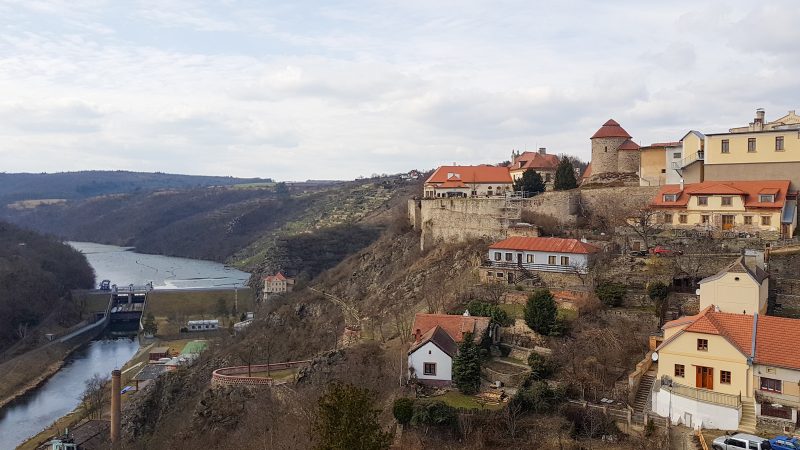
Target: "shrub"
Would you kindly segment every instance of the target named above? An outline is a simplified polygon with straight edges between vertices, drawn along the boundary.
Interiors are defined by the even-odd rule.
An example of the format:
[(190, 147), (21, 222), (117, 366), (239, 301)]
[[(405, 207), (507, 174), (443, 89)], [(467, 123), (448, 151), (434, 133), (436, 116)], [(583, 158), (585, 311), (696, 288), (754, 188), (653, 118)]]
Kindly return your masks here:
[(599, 299), (606, 305), (612, 307), (618, 307), (622, 305), (627, 290), (625, 285), (615, 282), (603, 282), (597, 286), (595, 292)]
[(534, 381), (538, 381), (546, 378), (553, 374), (555, 368), (552, 360), (534, 352), (532, 352), (528, 358), (528, 363), (531, 369), (530, 379)]
[(415, 404), (413, 399), (405, 397), (401, 397), (394, 401), (393, 410), (393, 414), (395, 418), (399, 423), (404, 425), (410, 422), (414, 414), (414, 408)]
[(494, 323), (496, 323), (502, 326), (510, 326), (513, 322), (506, 312), (498, 306), (477, 300), (472, 300), (467, 305), (467, 309), (471, 315), (475, 316), (490, 317)]
[(554, 411), (557, 406), (564, 401), (565, 395), (562, 389), (553, 389), (545, 382), (541, 381), (537, 381), (532, 383), (528, 386), (520, 390), (516, 397), (526, 411), (531, 411), (537, 413), (548, 413)]
[(549, 290), (545, 289), (538, 289), (528, 297), (524, 310), (524, 318), (527, 325), (533, 330), (540, 334), (547, 335), (551, 332), (556, 322), (557, 316), (557, 308), (553, 297)]
[(447, 425), (453, 425), (456, 421), (456, 411), (448, 405), (440, 401), (434, 401), (432, 402), (417, 402), (414, 408), (411, 424), (416, 425), (432, 425), (436, 426)]

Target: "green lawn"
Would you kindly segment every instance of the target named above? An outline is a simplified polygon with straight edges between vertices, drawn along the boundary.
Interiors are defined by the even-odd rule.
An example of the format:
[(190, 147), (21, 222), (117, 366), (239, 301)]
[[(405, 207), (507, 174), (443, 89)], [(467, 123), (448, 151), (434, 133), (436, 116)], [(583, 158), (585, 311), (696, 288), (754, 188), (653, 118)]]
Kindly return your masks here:
[(249, 288), (239, 288), (237, 301), (237, 295), (234, 290), (196, 290), (174, 291), (165, 292), (156, 290), (152, 291), (148, 294), (147, 311), (158, 317), (168, 317), (178, 315), (183, 315), (195, 317), (202, 316), (209, 318), (217, 318), (218, 303), (221, 298), (225, 302), (226, 311), (232, 311), (236, 302), (238, 314), (249, 311), (254, 311), (254, 298), (253, 291)]
[(513, 319), (522, 319), (524, 315), (524, 305), (520, 304), (500, 304), (499, 307), (509, 315)]
[(569, 309), (562, 308), (558, 308), (558, 318), (567, 322), (570, 322), (576, 319), (578, 315), (577, 311)]
[(497, 410), (502, 409), (503, 405), (501, 404), (493, 404), (481, 403), (477, 397), (473, 396), (468, 396), (456, 391), (448, 391), (446, 394), (439, 396), (427, 398), (432, 401), (441, 401), (450, 406), (455, 408), (470, 409), (484, 409)]

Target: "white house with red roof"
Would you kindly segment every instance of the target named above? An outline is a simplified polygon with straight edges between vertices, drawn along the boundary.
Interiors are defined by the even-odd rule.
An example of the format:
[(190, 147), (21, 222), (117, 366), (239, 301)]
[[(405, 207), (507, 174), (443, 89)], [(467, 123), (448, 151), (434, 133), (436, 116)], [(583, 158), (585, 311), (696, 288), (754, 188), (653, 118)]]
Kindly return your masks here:
[(545, 148), (540, 148), (538, 152), (526, 151), (514, 157), (509, 169), (512, 179), (516, 181), (528, 170), (533, 170), (541, 175), (547, 189), (552, 189), (555, 177), (555, 173), (559, 163), (559, 158), (555, 155), (547, 153)]
[(490, 328), (491, 318), (471, 316), (467, 310), (463, 315), (433, 314), (416, 313), (412, 329), (414, 341), (408, 352), (408, 368), (410, 377), (426, 384), (438, 386), (449, 386), (452, 380), (452, 361), (458, 351), (458, 347), (467, 335), (471, 335), (476, 344), (480, 344), (484, 338), (495, 338), (497, 331)]
[(268, 297), (286, 293), (292, 291), (295, 283), (295, 279), (286, 277), (281, 271), (276, 274), (263, 277), (263, 282), (264, 286), (263, 291), (265, 297)]
[(425, 181), (424, 188), (424, 198), (470, 197), (502, 197), (508, 192), (513, 192), (513, 181), (508, 167), (487, 165), (467, 166), (457, 166), (441, 166)]
[(659, 212), (655, 219), (668, 228), (687, 229), (756, 232), (777, 232), (783, 237), (792, 237), (797, 223), (797, 194), (789, 191), (790, 180), (763, 180), (759, 181), (711, 181), (682, 185), (663, 185), (649, 205)]
[(520, 280), (520, 275), (526, 271), (537, 272), (586, 273), (592, 259), (593, 255), (601, 251), (599, 247), (577, 239), (569, 239), (550, 237), (533, 237), (515, 236), (502, 240), (491, 245), (487, 253), (487, 258), (481, 267), (481, 277), (486, 282), (505, 282), (511, 284)]
[(652, 391), (652, 411), (685, 426), (754, 432), (757, 418), (762, 417), (796, 425), (800, 406), (800, 334), (795, 331), (800, 327), (800, 320), (762, 315), (739, 314), (720, 311), (713, 304), (696, 315), (683, 317), (663, 325), (664, 341), (656, 348), (657, 378)]

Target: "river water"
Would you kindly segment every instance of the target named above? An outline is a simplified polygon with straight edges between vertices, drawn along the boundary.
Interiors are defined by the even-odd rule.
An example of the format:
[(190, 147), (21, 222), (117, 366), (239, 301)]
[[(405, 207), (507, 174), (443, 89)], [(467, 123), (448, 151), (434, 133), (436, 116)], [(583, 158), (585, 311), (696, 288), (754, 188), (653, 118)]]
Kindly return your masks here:
[[(135, 355), (139, 348), (137, 339), (117, 339), (95, 340), (77, 350), (66, 360), (63, 368), (41, 386), (0, 410), (0, 450), (11, 450), (78, 406), (86, 381), (95, 374), (109, 375), (112, 370), (122, 366)], [(250, 274), (213, 262), (136, 253), (128, 248), (81, 242), (69, 242), (72, 246), (83, 252), (94, 269), (98, 281), (108, 279), (119, 286), (140, 285), (152, 282), (155, 289), (195, 289), (243, 286)]]

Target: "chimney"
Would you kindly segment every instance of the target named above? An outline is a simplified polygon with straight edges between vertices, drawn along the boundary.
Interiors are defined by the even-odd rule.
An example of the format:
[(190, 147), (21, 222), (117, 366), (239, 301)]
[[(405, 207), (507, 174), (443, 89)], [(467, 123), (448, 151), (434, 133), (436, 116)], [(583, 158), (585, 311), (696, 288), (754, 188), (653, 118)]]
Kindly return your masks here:
[(540, 147), (538, 150), (539, 154), (544, 155), (546, 155), (546, 148), (544, 147)]
[(683, 191), (684, 189), (684, 180), (682, 177), (680, 180), (680, 191)]
[(421, 329), (416, 329), (416, 331), (414, 335), (414, 338), (415, 342), (418, 342), (421, 337)]
[(112, 371), (111, 388), (112, 391), (111, 396), (111, 440), (112, 444), (119, 444), (121, 421), (121, 400), (120, 396), (121, 386), (121, 382), (120, 378), (121, 374), (120, 370), (116, 369)]
[(763, 108), (758, 108), (756, 111), (756, 117), (754, 120), (754, 131), (762, 131), (763, 129), (764, 122), (765, 118), (765, 112)]

